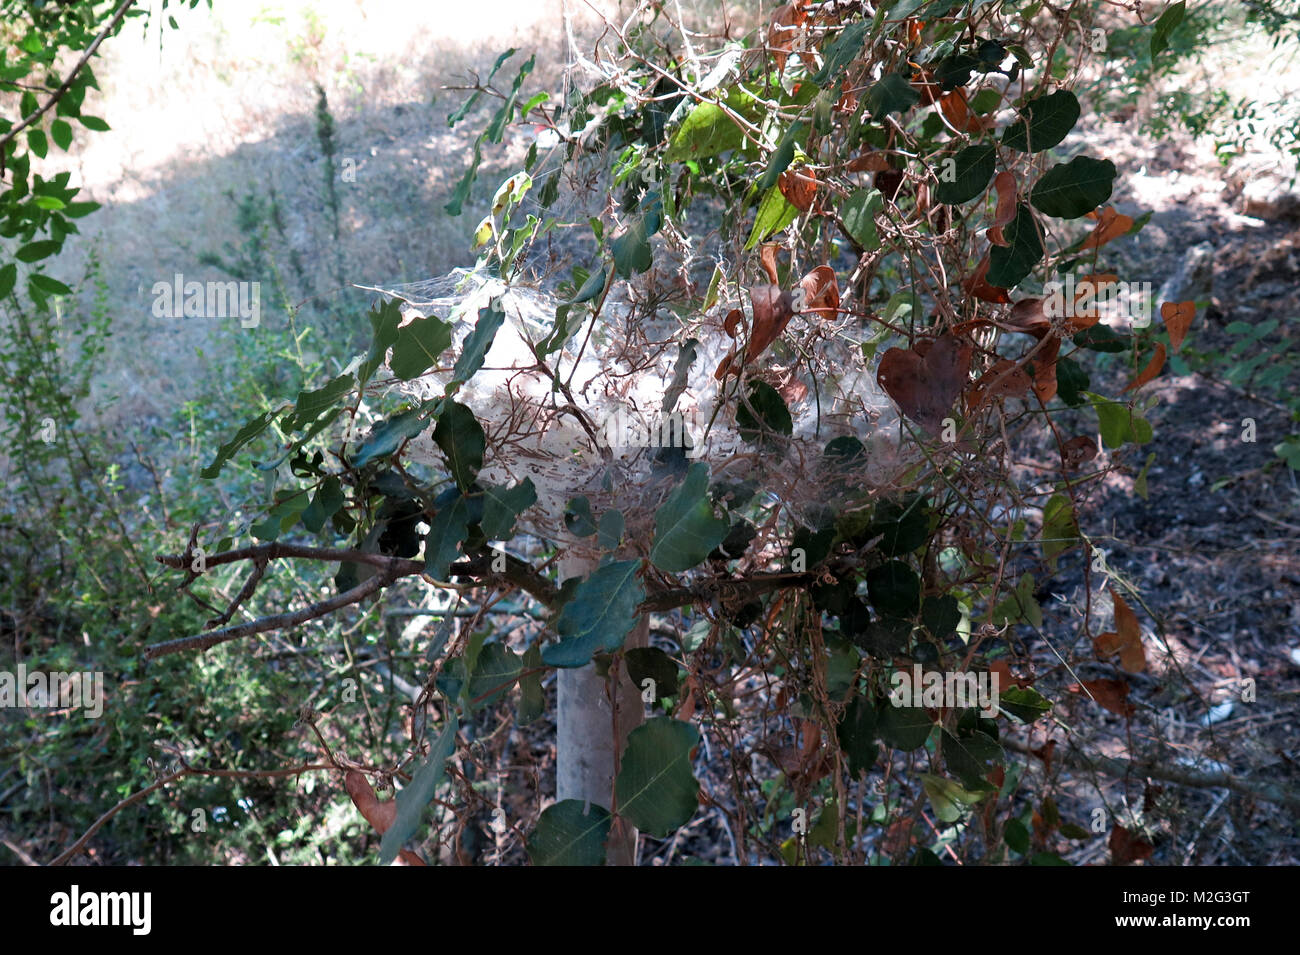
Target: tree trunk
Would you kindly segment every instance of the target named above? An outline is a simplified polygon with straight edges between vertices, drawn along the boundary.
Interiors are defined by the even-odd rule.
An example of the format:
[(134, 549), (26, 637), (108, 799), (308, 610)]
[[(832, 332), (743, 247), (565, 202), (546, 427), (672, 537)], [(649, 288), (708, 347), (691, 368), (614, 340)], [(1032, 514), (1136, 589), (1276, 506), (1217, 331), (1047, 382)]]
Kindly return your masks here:
[[(558, 670), (557, 759), (557, 800), (576, 799), (614, 810), (613, 788), (619, 762), (629, 732), (644, 721), (644, 707), (638, 690), (620, 665), (617, 674), (612, 666), (608, 677), (599, 676), (593, 663), (580, 668), (567, 668)], [(637, 833), (635, 827), (616, 820), (607, 843), (607, 865), (636, 865)], [(567, 558), (561, 562), (561, 577), (589, 574), (598, 566), (594, 561), (578, 558)], [(645, 646), (648, 642), (649, 618), (643, 616), (626, 640), (625, 647)], [(611, 686), (616, 678), (617, 693), (611, 693)]]

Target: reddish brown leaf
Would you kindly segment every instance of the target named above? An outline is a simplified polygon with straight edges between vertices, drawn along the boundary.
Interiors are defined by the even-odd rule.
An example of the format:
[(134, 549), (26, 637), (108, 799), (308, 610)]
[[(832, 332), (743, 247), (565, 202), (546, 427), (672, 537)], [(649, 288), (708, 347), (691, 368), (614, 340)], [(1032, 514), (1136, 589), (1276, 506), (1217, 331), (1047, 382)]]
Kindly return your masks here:
[(1191, 301), (1177, 303), (1165, 302), (1161, 304), (1160, 313), (1170, 337), (1170, 341), (1174, 351), (1178, 352), (1188, 330), (1195, 316), (1196, 310), (1195, 303)]
[(1096, 457), (1097, 453), (1096, 438), (1088, 435), (1080, 435), (1065, 442), (1061, 447), (1062, 459), (1062, 469), (1067, 472), (1075, 471), (1085, 463)]
[(1012, 327), (1016, 330), (1041, 338), (1051, 326), (1051, 322), (1046, 316), (1044, 308), (1044, 300), (1040, 298), (1030, 298), (1020, 300), (1013, 305), (1004, 324)]
[(1003, 688), (1013, 686), (1023, 688), (1033, 685), (1033, 680), (1029, 678), (1018, 678), (1012, 673), (1009, 663), (1005, 660), (997, 660), (989, 664), (989, 671), (998, 675), (998, 687)]
[(778, 187), (782, 195), (793, 205), (801, 211), (806, 212), (811, 208), (818, 189), (818, 182), (814, 174), (802, 166), (797, 169), (788, 169), (780, 174), (778, 181)]
[(783, 71), (797, 34), (807, 21), (808, 17), (807, 8), (811, 0), (798, 0), (798, 2), (784, 4), (775, 10), (771, 19), (767, 36), (767, 44), (773, 55), (779, 73)]
[(1134, 224), (1134, 220), (1129, 216), (1117, 213), (1113, 207), (1106, 207), (1101, 210), (1100, 216), (1094, 213), (1093, 216), (1098, 219), (1098, 223), (1079, 249), (1083, 250), (1098, 248), (1128, 232)]
[(780, 248), (779, 243), (765, 243), (760, 246), (759, 255), (760, 265), (772, 285), (779, 284), (778, 270), (776, 256)]
[(419, 855), (412, 851), (407, 849), (401, 849), (398, 854), (397, 863), (403, 866), (427, 866), (427, 864)]
[(997, 202), (993, 224), (998, 227), (1011, 223), (1016, 216), (1017, 202), (1017, 185), (1014, 175), (1008, 171), (1002, 171), (994, 179), (994, 186), (997, 196)]
[(1000, 359), (983, 374), (966, 394), (966, 403), (969, 414), (974, 414), (987, 402), (1000, 398), (1017, 397), (1024, 394), (1029, 388), (1031, 383), (1029, 375), (1014, 361), (1009, 359)]
[(867, 149), (849, 162), (846, 167), (850, 171), (856, 172), (861, 171), (877, 172), (892, 168), (891, 161), (885, 153), (870, 149)]
[(355, 805), (362, 815), (381, 836), (392, 825), (396, 818), (397, 809), (395, 800), (380, 801), (366, 777), (358, 771), (350, 770), (345, 775), (345, 788)]
[(805, 311), (815, 312), (819, 317), (829, 320), (834, 319), (840, 303), (840, 298), (836, 276), (834, 271), (828, 264), (817, 267), (804, 276), (800, 283), (805, 293)]
[(1136, 711), (1136, 707), (1128, 701), (1129, 686), (1125, 681), (1110, 679), (1099, 679), (1071, 685), (1067, 689), (1071, 692), (1077, 693), (1085, 691), (1102, 707), (1125, 718), (1130, 718)]
[(1045, 343), (1028, 363), (1032, 377), (1035, 394), (1044, 405), (1057, 395), (1058, 386), (1056, 371), (1056, 363), (1062, 339), (1052, 338)]
[(1123, 389), (1124, 392), (1141, 388), (1159, 375), (1163, 368), (1166, 358), (1166, 350), (1163, 343), (1157, 343), (1152, 357), (1145, 368), (1138, 374), (1130, 384)]
[(900, 169), (888, 168), (875, 173), (873, 184), (886, 200), (894, 201), (903, 185), (905, 180), (904, 174)]
[(834, 107), (834, 111), (851, 114), (856, 111), (858, 99), (857, 92), (848, 78), (845, 78), (841, 84), (841, 94)]
[(1109, 837), (1108, 844), (1112, 854), (1112, 863), (1116, 865), (1128, 865), (1136, 861), (1142, 861), (1150, 858), (1154, 851), (1152, 845), (1121, 826), (1115, 822)]
[(1114, 604), (1116, 631), (1101, 634), (1094, 639), (1094, 649), (1098, 658), (1104, 660), (1119, 654), (1121, 667), (1127, 672), (1136, 673), (1144, 671), (1147, 666), (1139, 621), (1134, 613), (1113, 588), (1111, 592)]
[(973, 347), (962, 343), (952, 334), (944, 334), (922, 351), (920, 342), (915, 349), (890, 348), (881, 357), (876, 380), (906, 415), (931, 434), (937, 432), (965, 386)]
[(743, 320), (743, 312), (739, 309), (732, 309), (728, 314), (724, 320), (724, 329), (731, 338), (736, 338), (738, 329)]
[(990, 263), (987, 253), (977, 268), (975, 273), (964, 282), (965, 291), (976, 298), (996, 304), (1005, 304), (1010, 302), (1010, 297), (1006, 289), (991, 286), (986, 279)]
[(746, 363), (754, 361), (778, 338), (794, 314), (791, 294), (774, 285), (754, 286), (749, 289), (753, 308), (753, 326), (745, 357)]

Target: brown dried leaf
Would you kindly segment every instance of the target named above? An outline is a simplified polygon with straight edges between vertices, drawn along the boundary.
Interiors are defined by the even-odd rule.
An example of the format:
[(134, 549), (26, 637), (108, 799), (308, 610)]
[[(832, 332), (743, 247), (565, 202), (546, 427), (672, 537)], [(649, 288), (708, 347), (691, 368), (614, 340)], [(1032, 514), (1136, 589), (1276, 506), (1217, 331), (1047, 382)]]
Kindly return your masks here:
[(780, 248), (779, 243), (765, 243), (760, 246), (759, 253), (760, 266), (768, 278), (770, 283), (774, 285), (779, 284), (778, 271), (776, 256)]
[(1096, 457), (1098, 450), (1095, 436), (1081, 435), (1065, 441), (1061, 448), (1063, 472), (1071, 472), (1077, 470), (1084, 464)]
[(1177, 303), (1165, 302), (1161, 304), (1160, 313), (1170, 337), (1170, 341), (1174, 351), (1178, 352), (1188, 330), (1195, 317), (1196, 309), (1195, 303), (1191, 301)]
[(1061, 344), (1061, 338), (1052, 338), (1046, 342), (1028, 363), (1033, 382), (1035, 393), (1044, 405), (1057, 395), (1058, 385), (1056, 371), (1056, 364)]
[(1125, 681), (1110, 679), (1100, 679), (1070, 685), (1067, 689), (1071, 692), (1078, 693), (1085, 690), (1102, 707), (1125, 718), (1130, 718), (1136, 711), (1136, 707), (1128, 701), (1129, 686)]
[(1158, 376), (1162, 370), (1166, 359), (1166, 350), (1163, 343), (1157, 343), (1152, 357), (1146, 366), (1123, 391), (1137, 390)]
[(802, 212), (806, 212), (812, 207), (819, 185), (815, 175), (804, 166), (797, 169), (788, 169), (780, 174), (778, 181), (778, 189), (789, 202)]
[(1148, 668), (1138, 619), (1119, 594), (1111, 589), (1114, 606), (1116, 631), (1101, 634), (1094, 639), (1094, 650), (1099, 660), (1104, 660), (1118, 654), (1121, 666), (1127, 673), (1141, 673)]
[(1014, 175), (1008, 171), (1002, 171), (994, 179), (994, 188), (998, 197), (993, 225), (999, 227), (1011, 223), (1015, 217), (1017, 210), (1017, 185)]
[(815, 268), (802, 278), (800, 284), (805, 294), (805, 312), (815, 312), (819, 318), (833, 320), (841, 303), (836, 276), (833, 268), (827, 265), (822, 265)]
[(969, 414), (974, 414), (987, 402), (1000, 398), (1017, 397), (1024, 394), (1031, 386), (1030, 376), (1014, 361), (1009, 359), (1000, 359), (983, 374), (967, 393), (966, 402)]
[(345, 788), (355, 805), (362, 815), (381, 836), (396, 820), (397, 808), (395, 800), (380, 801), (366, 776), (357, 770), (350, 770), (345, 775)]
[(922, 343), (913, 349), (890, 348), (882, 355), (876, 380), (906, 415), (930, 433), (937, 433), (954, 402), (964, 389), (972, 353), (972, 346), (962, 343), (953, 335), (945, 333), (922, 351)]
[(1150, 858), (1154, 851), (1152, 845), (1121, 826), (1115, 822), (1109, 837), (1108, 844), (1112, 854), (1112, 863), (1116, 865), (1127, 865), (1137, 861), (1142, 861)]
[(1102, 209), (1100, 215), (1094, 213), (1093, 217), (1098, 219), (1098, 223), (1080, 248), (1081, 251), (1097, 248), (1127, 233), (1134, 226), (1134, 220), (1129, 216), (1117, 213), (1114, 208), (1109, 206)]

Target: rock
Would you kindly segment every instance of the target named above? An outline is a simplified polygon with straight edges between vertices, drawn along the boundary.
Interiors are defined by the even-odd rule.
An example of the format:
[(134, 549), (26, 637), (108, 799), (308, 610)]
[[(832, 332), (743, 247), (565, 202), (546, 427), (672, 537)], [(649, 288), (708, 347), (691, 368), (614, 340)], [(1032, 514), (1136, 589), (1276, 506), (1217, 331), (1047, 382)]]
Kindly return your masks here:
[(1204, 300), (1212, 297), (1216, 248), (1206, 241), (1187, 250), (1174, 273), (1161, 287), (1156, 305), (1165, 302), (1180, 302)]
[(1248, 216), (1268, 220), (1300, 220), (1300, 195), (1290, 190), (1281, 178), (1273, 176), (1265, 176), (1246, 183), (1238, 200), (1239, 211)]

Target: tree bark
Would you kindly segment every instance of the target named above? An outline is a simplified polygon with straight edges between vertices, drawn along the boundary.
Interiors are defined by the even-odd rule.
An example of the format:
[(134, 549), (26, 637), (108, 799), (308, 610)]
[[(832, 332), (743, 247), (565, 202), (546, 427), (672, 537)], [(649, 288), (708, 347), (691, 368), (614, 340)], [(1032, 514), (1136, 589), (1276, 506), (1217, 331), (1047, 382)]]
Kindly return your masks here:
[[(557, 800), (575, 799), (613, 810), (614, 806), (614, 781), (629, 732), (644, 721), (644, 707), (638, 691), (619, 662), (605, 677), (598, 674), (594, 663), (580, 668), (566, 668), (558, 671), (557, 732)], [(631, 825), (616, 819), (607, 844), (607, 865), (636, 865), (638, 833)], [(598, 566), (594, 560), (567, 558), (561, 562), (561, 577), (589, 574)], [(648, 644), (649, 618), (643, 615), (624, 643), (627, 649)]]

